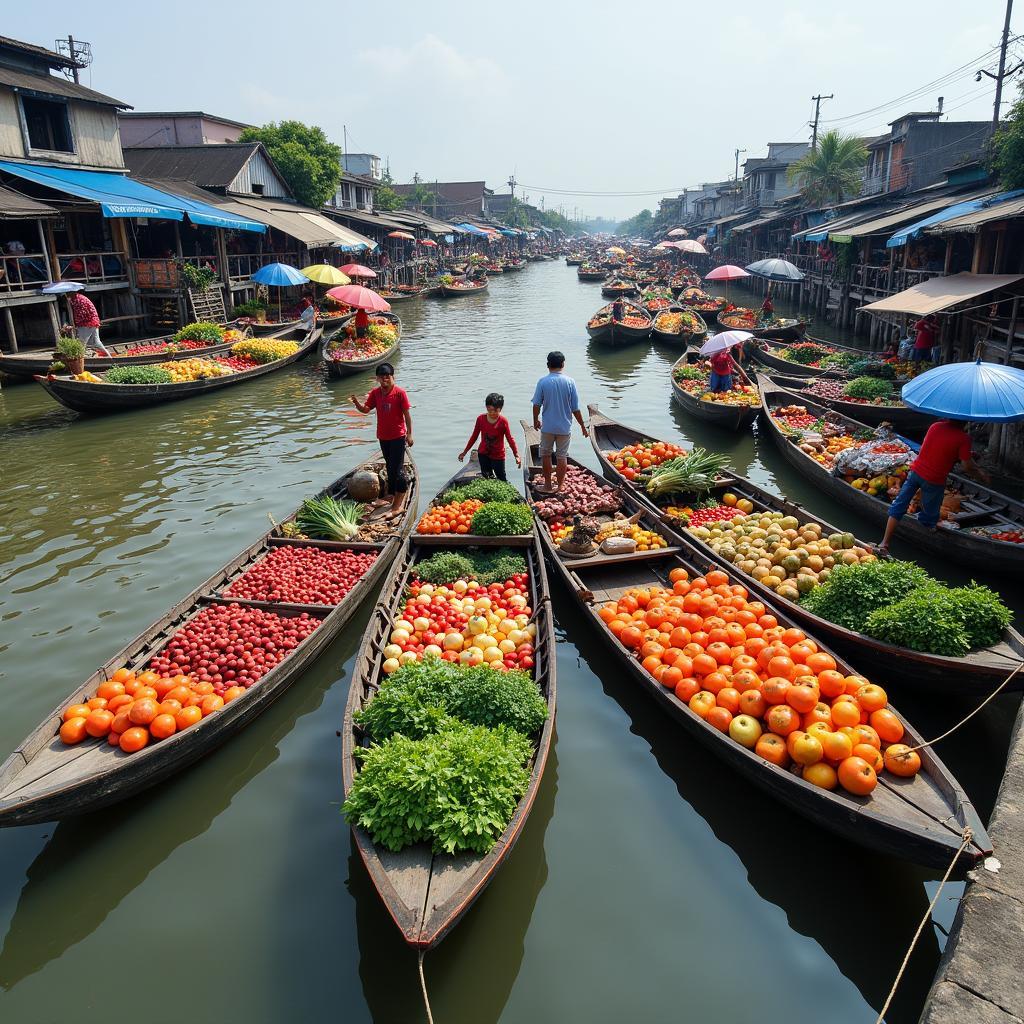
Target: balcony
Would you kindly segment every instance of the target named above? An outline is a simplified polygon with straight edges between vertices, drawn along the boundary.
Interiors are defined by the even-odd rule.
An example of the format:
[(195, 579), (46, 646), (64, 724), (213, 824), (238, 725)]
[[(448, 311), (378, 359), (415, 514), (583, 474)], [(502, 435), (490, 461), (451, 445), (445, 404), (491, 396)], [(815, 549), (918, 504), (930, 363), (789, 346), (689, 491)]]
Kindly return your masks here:
[[(128, 284), (128, 263), (125, 253), (104, 250), (95, 252), (57, 253), (57, 261), (61, 279), (67, 281), (78, 281), (90, 286)], [(0, 255), (0, 293), (9, 293), (38, 290), (50, 280), (47, 257), (42, 253), (27, 253)]]
[(49, 281), (46, 257), (41, 253), (22, 253), (17, 255), (0, 255), (0, 293), (8, 293), (37, 290)]

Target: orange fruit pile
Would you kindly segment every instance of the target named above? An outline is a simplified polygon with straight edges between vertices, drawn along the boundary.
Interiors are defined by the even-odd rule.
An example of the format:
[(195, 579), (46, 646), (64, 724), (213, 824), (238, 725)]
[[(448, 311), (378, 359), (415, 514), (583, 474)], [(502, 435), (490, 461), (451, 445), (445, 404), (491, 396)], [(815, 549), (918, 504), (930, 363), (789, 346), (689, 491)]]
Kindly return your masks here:
[(433, 506), (428, 509), (417, 526), (417, 532), (421, 534), (432, 534), (451, 533), (468, 534), (474, 513), (482, 507), (484, 503), (476, 499), (468, 499), (461, 502), (457, 502), (442, 506)]
[(612, 463), (626, 478), (632, 480), (642, 471), (677, 457), (687, 455), (686, 449), (669, 442), (658, 441), (626, 446), (609, 456)]
[(670, 572), (671, 589), (659, 586), (629, 589), (616, 601), (603, 604), (598, 614), (606, 626), (641, 662), (643, 669), (707, 723), (775, 765), (793, 770), (809, 783), (829, 790), (840, 786), (856, 796), (870, 795), (882, 771), (905, 778), (921, 770), (920, 756), (901, 742), (905, 727), (888, 705), (885, 690), (861, 676), (843, 674), (832, 657), (799, 629), (783, 627), (761, 602), (749, 600), (749, 592), (718, 569), (691, 580), (686, 570), (677, 567)]
[(63, 744), (74, 745), (90, 737), (98, 739), (106, 738), (109, 745), (130, 753), (143, 749), (151, 740), (161, 740), (190, 727), (246, 692), (245, 687), (231, 687), (221, 696), (214, 693), (214, 683), (199, 682), (186, 675), (162, 677), (152, 670), (137, 674), (122, 667), (97, 688), (96, 695), (86, 702), (70, 705), (63, 713), (59, 734)]

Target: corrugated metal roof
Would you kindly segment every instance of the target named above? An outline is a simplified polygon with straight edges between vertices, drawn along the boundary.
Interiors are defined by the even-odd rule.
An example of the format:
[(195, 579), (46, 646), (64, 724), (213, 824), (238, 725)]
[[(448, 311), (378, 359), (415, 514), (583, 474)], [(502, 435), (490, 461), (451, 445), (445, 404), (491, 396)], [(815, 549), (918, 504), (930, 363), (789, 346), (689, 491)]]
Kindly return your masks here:
[(453, 232), (453, 225), (443, 221), (415, 211), (403, 210), (388, 211), (388, 217), (408, 226), (422, 227), (432, 234), (448, 234)]
[(339, 207), (326, 207), (323, 212), (327, 215), (350, 219), (363, 224), (387, 231), (404, 228), (408, 225), (387, 216), (372, 214), (365, 211)]
[(54, 67), (60, 67), (73, 68), (86, 66), (81, 63), (47, 48), (17, 40), (10, 37), (0, 36), (0, 48), (6, 48), (44, 58)]
[(10, 219), (47, 217), (61, 216), (60, 211), (37, 200), (24, 196), (13, 190), (0, 186), (0, 216)]
[(132, 173), (144, 177), (188, 181), (206, 188), (228, 188), (261, 144), (254, 143), (225, 143), (191, 146), (125, 147), (123, 151), (125, 163)]
[(880, 217), (875, 217), (843, 229), (841, 233), (853, 239), (875, 234), (883, 234), (903, 224), (912, 222), (951, 205), (997, 192), (992, 186), (986, 188), (954, 196), (948, 195), (925, 202), (907, 206)]
[(299, 206), (249, 197), (232, 201), (232, 205), (246, 208), (250, 216), (297, 239), (310, 248), (317, 248), (331, 246), (340, 241), (346, 244), (366, 243), (370, 248), (376, 247), (376, 242), (323, 216), (316, 211)]
[(1024, 216), (1024, 198), (1016, 198), (993, 206), (954, 218), (926, 229), (926, 234), (941, 235), (949, 233), (976, 232), (989, 223)]
[(73, 99), (118, 107), (131, 110), (131, 105), (60, 77), (49, 75), (41, 75), (0, 66), (0, 85), (5, 85), (21, 91), (38, 93), (42, 95)]

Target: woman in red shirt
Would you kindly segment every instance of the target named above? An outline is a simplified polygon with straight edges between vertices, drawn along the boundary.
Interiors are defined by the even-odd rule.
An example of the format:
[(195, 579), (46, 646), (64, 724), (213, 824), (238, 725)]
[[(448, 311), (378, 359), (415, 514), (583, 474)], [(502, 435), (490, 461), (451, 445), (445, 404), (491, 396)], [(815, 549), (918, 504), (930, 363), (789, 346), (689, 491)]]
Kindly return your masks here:
[(733, 375), (734, 371), (740, 375), (745, 382), (749, 384), (749, 379), (740, 366), (736, 363), (728, 349), (724, 349), (711, 355), (711, 371), (709, 381), (709, 391), (714, 392), (726, 392), (732, 390), (733, 384)]
[(377, 429), (376, 433), (385, 462), (388, 486), (387, 492), (391, 500), (391, 519), (399, 516), (408, 485), (404, 470), (405, 448), (413, 446), (412, 427), (409, 398), (405, 391), (394, 382), (394, 367), (389, 363), (381, 363), (376, 370), (377, 386), (370, 391), (364, 404), (354, 394), (349, 398), (361, 413), (368, 414), (372, 409), (377, 411)]
[(501, 413), (505, 401), (500, 393), (489, 393), (485, 399), (486, 413), (479, 415), (476, 420), (473, 433), (463, 450), (457, 458), (461, 463), (479, 435), (481, 442), (478, 455), (482, 477), (506, 481), (504, 440), (507, 439), (514, 455), (517, 467), (521, 467), (521, 460), (508, 421)]

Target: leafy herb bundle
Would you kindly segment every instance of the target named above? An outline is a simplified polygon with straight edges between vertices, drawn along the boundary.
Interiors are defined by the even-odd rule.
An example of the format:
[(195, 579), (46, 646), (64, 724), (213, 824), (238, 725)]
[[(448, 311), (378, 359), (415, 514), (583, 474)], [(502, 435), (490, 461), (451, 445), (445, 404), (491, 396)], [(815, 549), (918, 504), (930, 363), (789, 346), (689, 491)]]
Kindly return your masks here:
[(856, 378), (845, 385), (843, 392), (845, 396), (873, 401), (877, 399), (892, 398), (892, 386), (890, 382), (880, 378), (868, 376), (862, 376)]
[(516, 502), (521, 497), (514, 487), (507, 482), (493, 479), (480, 478), (469, 483), (452, 488), (445, 492), (434, 504), (443, 505), (474, 499), (484, 502)]
[(528, 506), (522, 502), (504, 502), (497, 501), (486, 504), (473, 515), (470, 528), (472, 533), (481, 536), (523, 535), (529, 533), (533, 526), (533, 516)]
[(118, 384), (126, 384), (145, 385), (169, 383), (172, 381), (171, 375), (166, 371), (155, 366), (145, 365), (115, 367), (104, 373), (104, 380), (109, 383)]

